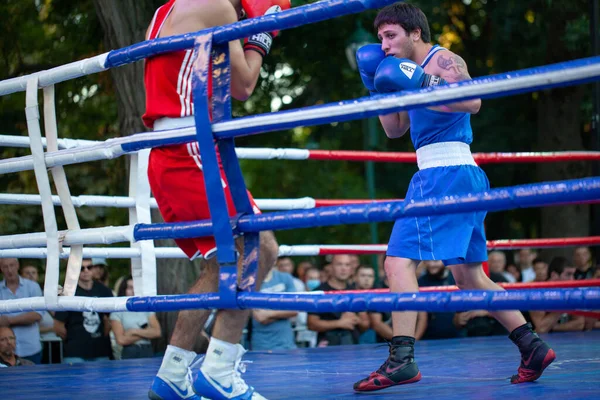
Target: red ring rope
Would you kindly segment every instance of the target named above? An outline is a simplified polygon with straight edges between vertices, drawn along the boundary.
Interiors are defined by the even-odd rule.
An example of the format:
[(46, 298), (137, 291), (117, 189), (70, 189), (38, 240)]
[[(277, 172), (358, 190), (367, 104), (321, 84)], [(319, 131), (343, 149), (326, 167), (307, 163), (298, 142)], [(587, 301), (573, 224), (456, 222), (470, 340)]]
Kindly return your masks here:
[[(503, 153), (474, 153), (473, 156), (477, 164), (512, 163), (534, 163), (549, 162), (572, 161), (595, 161), (600, 160), (600, 152), (582, 151), (571, 151), (567, 152), (535, 152), (515, 153), (511, 152)], [(388, 152), (366, 151), (332, 150), (310, 150), (308, 159), (317, 160), (363, 161), (365, 161), (407, 163), (416, 163), (416, 154), (412, 152)]]

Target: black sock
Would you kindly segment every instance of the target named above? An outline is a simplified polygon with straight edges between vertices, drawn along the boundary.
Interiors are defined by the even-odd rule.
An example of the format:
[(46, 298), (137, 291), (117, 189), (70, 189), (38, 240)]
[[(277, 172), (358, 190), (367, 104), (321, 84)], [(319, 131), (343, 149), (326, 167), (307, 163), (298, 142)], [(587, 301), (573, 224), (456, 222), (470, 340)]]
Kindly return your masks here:
[(510, 333), (509, 337), (518, 347), (522, 352), (526, 352), (533, 348), (531, 346), (541, 340), (538, 335), (534, 332), (530, 323), (527, 323), (517, 328)]
[(415, 338), (414, 337), (406, 336), (394, 336), (391, 341), (391, 345), (394, 346), (406, 347), (411, 346), (409, 347), (414, 347), (415, 342)]

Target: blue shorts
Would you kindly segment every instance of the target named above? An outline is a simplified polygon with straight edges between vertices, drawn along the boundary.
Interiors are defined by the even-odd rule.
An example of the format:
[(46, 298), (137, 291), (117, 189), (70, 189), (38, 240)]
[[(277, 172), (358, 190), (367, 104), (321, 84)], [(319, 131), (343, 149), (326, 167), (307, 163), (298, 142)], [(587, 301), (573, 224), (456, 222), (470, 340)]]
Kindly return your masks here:
[[(487, 260), (487, 250), (484, 223), (486, 212), (477, 211), (457, 214), (437, 215), (418, 217), (404, 217), (396, 220), (388, 245), (387, 255), (418, 260), (442, 260), (445, 265), (452, 265), (468, 263), (479, 263)], [(480, 167), (469, 165), (458, 166), (428, 168), (417, 172), (411, 180), (405, 201), (419, 201), (427, 198), (466, 194), (490, 189), (488, 178)]]

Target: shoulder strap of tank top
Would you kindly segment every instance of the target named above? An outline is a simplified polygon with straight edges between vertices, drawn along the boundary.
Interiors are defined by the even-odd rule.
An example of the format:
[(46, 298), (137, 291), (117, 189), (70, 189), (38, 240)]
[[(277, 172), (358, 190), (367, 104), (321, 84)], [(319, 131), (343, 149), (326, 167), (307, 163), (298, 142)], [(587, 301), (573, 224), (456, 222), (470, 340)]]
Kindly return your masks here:
[(438, 45), (434, 45), (430, 50), (424, 60), (421, 65), (421, 67), (425, 67), (431, 59), (434, 54), (438, 51), (442, 50), (446, 50), (445, 48)]
[(158, 8), (151, 23), (148, 40), (156, 39), (159, 35), (163, 25), (173, 8), (176, 0), (170, 0), (169, 2)]

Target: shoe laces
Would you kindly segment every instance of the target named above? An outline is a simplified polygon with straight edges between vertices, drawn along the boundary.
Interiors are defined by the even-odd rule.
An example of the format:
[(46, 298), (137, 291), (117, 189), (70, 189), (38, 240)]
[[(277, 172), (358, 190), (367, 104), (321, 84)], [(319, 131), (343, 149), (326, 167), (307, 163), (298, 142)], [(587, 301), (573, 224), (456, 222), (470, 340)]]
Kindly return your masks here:
[(194, 380), (193, 374), (193, 370), (197, 368), (198, 369), (199, 369), (204, 359), (204, 355), (198, 357), (196, 357), (188, 367), (187, 371), (186, 382), (191, 385)]
[(252, 361), (244, 360), (243, 362), (242, 357), (246, 352), (245, 350), (242, 350), (236, 361), (234, 365), (233, 376), (233, 382), (237, 387), (241, 387), (243, 392), (248, 391), (248, 386), (246, 382), (242, 378), (241, 374), (245, 373), (248, 364), (252, 363)]
[[(241, 389), (241, 392), (246, 392), (248, 389), (248, 385), (243, 379), (241, 375), (246, 372), (247, 365), (252, 363), (252, 361), (246, 360), (242, 360), (242, 356), (247, 352), (243, 350), (236, 360), (234, 364), (232, 375), (232, 384), (237, 388)], [(200, 356), (193, 361), (188, 368), (187, 377), (188, 382), (193, 382), (193, 370), (197, 368), (199, 369), (204, 359), (204, 356)]]

